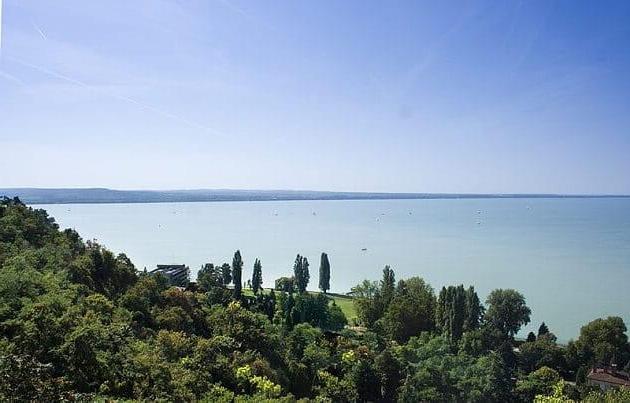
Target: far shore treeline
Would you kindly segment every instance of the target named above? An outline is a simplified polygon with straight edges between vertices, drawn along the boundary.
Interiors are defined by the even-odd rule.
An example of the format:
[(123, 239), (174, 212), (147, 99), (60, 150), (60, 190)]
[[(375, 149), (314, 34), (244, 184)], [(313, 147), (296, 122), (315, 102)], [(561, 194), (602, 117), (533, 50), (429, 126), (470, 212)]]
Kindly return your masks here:
[[(493, 402), (617, 402), (630, 401), (630, 388), (621, 386), (604, 390), (590, 380), (594, 369), (622, 379), (630, 368), (630, 350), (626, 325), (620, 317), (593, 318), (567, 346), (558, 344), (552, 329), (543, 322), (522, 341), (514, 337), (530, 320), (531, 312), (522, 293), (512, 289), (496, 289), (483, 299), (472, 286), (455, 284), (436, 291), (420, 277), (398, 278), (393, 267), (384, 267), (380, 281), (366, 279), (343, 295), (328, 293), (334, 283), (334, 261), (324, 252), (315, 263), (298, 254), (286, 277), (266, 279), (264, 261), (245, 262), (239, 250), (230, 262), (205, 263), (195, 279), (171, 279), (168, 275), (139, 271), (124, 253), (116, 254), (94, 241), (84, 241), (74, 229), (61, 230), (45, 210), (29, 208), (16, 197), (0, 200), (0, 401), (157, 401), (250, 402), (401, 402), (448, 401)], [(319, 270), (318, 292), (310, 292), (312, 270)]]
[(103, 203), (153, 203), (176, 202), (209, 202), (232, 201), (289, 201), (312, 200), (380, 200), (403, 199), (467, 199), (512, 198), (595, 198), (630, 197), (630, 195), (576, 194), (519, 194), (421, 193), (343, 192), (299, 190), (254, 190), (220, 189), (164, 190), (118, 190), (103, 188), (0, 188), (0, 195), (5, 195), (12, 198), (17, 197), (27, 204), (76, 204)]

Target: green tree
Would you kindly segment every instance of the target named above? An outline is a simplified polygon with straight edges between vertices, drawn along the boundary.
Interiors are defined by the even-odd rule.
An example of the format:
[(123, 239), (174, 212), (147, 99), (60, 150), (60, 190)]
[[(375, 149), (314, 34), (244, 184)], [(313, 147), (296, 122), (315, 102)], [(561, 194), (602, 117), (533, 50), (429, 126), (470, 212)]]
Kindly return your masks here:
[(479, 328), (484, 314), (484, 308), (481, 303), (479, 298), (473, 286), (469, 286), (466, 290), (465, 297), (465, 315), (464, 319), (463, 328), (464, 332), (471, 331)]
[(242, 290), (242, 271), (243, 263), (241, 255), (240, 250), (237, 250), (234, 255), (232, 263), (232, 274), (234, 286), (234, 296), (236, 299), (240, 299)]
[(386, 348), (375, 358), (375, 367), (380, 379), (382, 401), (391, 402), (396, 401), (398, 394), (398, 390), (402, 383), (404, 372), (404, 366), (396, 356), (391, 348)]
[(520, 398), (525, 402), (532, 402), (537, 395), (546, 395), (552, 393), (555, 385), (562, 379), (556, 371), (550, 368), (544, 366), (520, 379), (517, 381), (515, 391)]
[(298, 284), (299, 291), (302, 293), (306, 292), (306, 289), (310, 280), (309, 267), (309, 263), (307, 258), (303, 256), (302, 265), (302, 277)]
[(464, 322), (466, 318), (466, 292), (463, 285), (456, 286), (443, 287), (439, 294), (436, 309), (436, 326), (441, 332), (449, 337), (453, 341), (458, 341), (461, 337), (464, 331)]
[(357, 392), (358, 397), (357, 401), (362, 402), (367, 402), (376, 400), (380, 395), (380, 380), (377, 372), (371, 362), (366, 359), (359, 359), (350, 372), (350, 376)]
[(531, 311), (526, 305), (524, 296), (518, 292), (512, 289), (496, 289), (490, 293), (486, 301), (488, 309), (484, 317), (488, 323), (497, 329), (504, 335), (511, 338), (519, 331), (521, 327), (529, 323)]
[(340, 378), (333, 375), (329, 372), (323, 370), (318, 372), (317, 376), (319, 384), (315, 387), (315, 391), (318, 397), (324, 401), (339, 402), (352, 402), (357, 401), (358, 397), (354, 385), (351, 380), (347, 377)]
[(315, 294), (304, 293), (302, 294), (298, 294), (295, 298), (295, 304), (292, 310), (292, 321), (294, 325), (300, 323), (307, 322), (314, 326), (326, 329), (328, 321), (328, 312), (329, 306), (328, 301), (328, 297), (323, 294)]
[(232, 274), (230, 265), (228, 263), (224, 263), (221, 267), (221, 269), (223, 280), (223, 285), (229, 285), (232, 281)]
[(271, 324), (265, 315), (254, 313), (247, 310), (238, 301), (232, 301), (226, 308), (218, 305), (213, 306), (207, 319), (210, 327), (212, 336), (224, 336), (229, 337), (234, 340), (240, 351), (245, 351), (250, 350), (255, 351), (265, 357), (272, 357), (278, 360), (278, 353), (281, 351), (278, 331)]
[(494, 353), (476, 358), (466, 354), (454, 354), (452, 343), (444, 336), (432, 337), (428, 334), (424, 334), (420, 337), (411, 339), (406, 345), (401, 348), (401, 353), (409, 363), (409, 374), (406, 378), (400, 390), (399, 402), (444, 401), (498, 402), (511, 401), (510, 392), (510, 375), (506, 370), (499, 355)]
[(542, 322), (538, 330), (538, 337), (549, 333), (549, 330), (545, 322)]
[(388, 336), (399, 342), (405, 342), (411, 337), (417, 335), (421, 332), (434, 330), (435, 326), (435, 312), (436, 300), (432, 287), (419, 277), (412, 277), (399, 283), (401, 289), (392, 300), (379, 323)]
[(590, 322), (581, 328), (579, 338), (574, 342), (570, 342), (567, 348), (567, 359), (571, 368), (576, 369), (580, 366), (589, 366), (597, 364), (607, 365), (614, 364), (621, 368), (630, 360), (630, 347), (628, 344), (627, 328), (622, 318), (618, 317), (608, 317), (604, 319), (600, 318)]
[(261, 263), (259, 259), (256, 259), (254, 264), (251, 285), (252, 283), (252, 287), (254, 294), (255, 294), (259, 293), (257, 292), (262, 289), (262, 281), (263, 283), (262, 274), (262, 267)]
[(336, 305), (333, 299), (332, 304), (328, 306), (328, 312), (327, 317), (326, 328), (332, 330), (340, 330), (344, 328), (348, 323), (348, 321), (344, 313), (340, 307)]
[[(574, 399), (569, 398), (566, 393), (569, 385), (563, 380), (561, 380), (553, 386), (551, 393), (546, 395), (542, 394), (536, 395), (534, 399), (534, 403), (576, 403)], [(597, 400), (597, 402), (601, 402), (601, 400)]]
[(276, 278), (274, 285), (275, 290), (279, 291), (283, 291), (289, 293), (293, 293), (295, 290), (295, 278), (293, 277), (281, 277), (277, 279)]
[(528, 373), (543, 367), (548, 367), (560, 372), (565, 372), (566, 368), (566, 363), (563, 348), (557, 345), (554, 340), (544, 335), (533, 340), (521, 344), (519, 348), (519, 367), (523, 372)]
[(380, 287), (376, 281), (370, 281), (366, 279), (352, 288), (350, 293), (353, 297), (353, 303), (357, 312), (357, 316), (362, 324), (368, 327), (372, 327), (383, 315), (383, 307), (382, 300), (380, 296)]
[(223, 285), (223, 275), (222, 271), (220, 267), (215, 266), (211, 263), (205, 263), (202, 267), (197, 274), (197, 284), (202, 290), (207, 291), (214, 287), (219, 287)]
[(327, 346), (321, 330), (306, 323), (297, 324), (285, 337), (286, 349), (286, 359), (289, 364), (289, 373), (292, 392), (300, 396), (309, 396), (315, 383), (318, 372), (324, 369), (330, 365), (331, 359), (329, 348)]
[(295, 261), (293, 269), (294, 271), (294, 276), (297, 288), (299, 293), (305, 293), (310, 279), (309, 268), (308, 260), (304, 257), (298, 254)]
[(39, 362), (29, 355), (24, 355), (17, 351), (14, 345), (9, 343), (4, 340), (0, 340), (0, 400), (8, 402), (13, 401), (64, 401), (67, 396), (70, 385), (63, 377), (54, 375), (52, 366)]
[(321, 255), (319, 273), (319, 288), (325, 295), (330, 288), (330, 265), (327, 253), (322, 253)]
[(383, 307), (387, 307), (395, 295), (395, 288), (396, 284), (394, 271), (390, 267), (389, 265), (386, 265), (383, 270), (383, 277), (380, 284), (380, 293), (382, 300)]
[(590, 393), (583, 399), (583, 403), (625, 403), (630, 402), (630, 388), (626, 387), (621, 387), (619, 388), (612, 388), (605, 391), (594, 391)]

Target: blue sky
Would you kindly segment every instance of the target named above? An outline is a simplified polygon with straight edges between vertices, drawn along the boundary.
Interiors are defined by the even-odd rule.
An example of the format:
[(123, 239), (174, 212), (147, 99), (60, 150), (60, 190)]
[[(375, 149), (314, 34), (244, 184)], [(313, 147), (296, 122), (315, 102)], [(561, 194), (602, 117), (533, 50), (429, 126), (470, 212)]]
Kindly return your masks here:
[(0, 73), (0, 186), (75, 187), (100, 186), (125, 189), (224, 188), (344, 190), (348, 191), (630, 193), (630, 1), (467, 1), (455, 2), (171, 0), (44, 1), (4, 0)]

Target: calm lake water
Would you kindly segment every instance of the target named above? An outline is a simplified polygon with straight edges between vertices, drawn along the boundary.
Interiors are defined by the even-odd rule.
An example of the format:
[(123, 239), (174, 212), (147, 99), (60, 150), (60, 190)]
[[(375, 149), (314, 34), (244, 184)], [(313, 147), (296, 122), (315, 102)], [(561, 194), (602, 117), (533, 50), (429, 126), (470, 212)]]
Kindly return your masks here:
[(307, 256), (311, 265), (311, 288), (317, 288), (320, 253), (326, 251), (330, 257), (332, 292), (345, 292), (362, 279), (379, 279), (384, 265), (392, 265), (398, 278), (420, 275), (438, 291), (444, 285), (455, 284), (474, 285), (483, 300), (493, 288), (515, 288), (524, 294), (533, 312), (532, 323), (525, 331), (533, 330), (544, 320), (562, 341), (577, 337), (580, 326), (597, 317), (612, 315), (622, 316), (630, 326), (630, 199), (614, 198), (610, 199), (513, 199), (327, 201), (118, 204), (42, 205), (62, 226), (75, 228), (86, 239), (95, 239), (116, 252), (125, 252), (139, 268), (152, 269), (157, 263), (184, 263), (190, 265), (195, 279), (197, 269), (205, 262), (230, 262), (234, 251), (240, 248), (245, 264), (243, 279), (249, 278), (255, 257), (262, 260), (264, 285), (272, 287), (274, 278), (291, 274), (293, 261), (297, 253)]

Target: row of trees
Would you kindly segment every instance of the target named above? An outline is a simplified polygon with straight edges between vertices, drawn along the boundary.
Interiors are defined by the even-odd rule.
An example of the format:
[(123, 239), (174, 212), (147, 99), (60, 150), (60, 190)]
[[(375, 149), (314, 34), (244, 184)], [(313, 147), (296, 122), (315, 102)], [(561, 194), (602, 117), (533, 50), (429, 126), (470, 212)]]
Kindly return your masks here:
[[(234, 293), (235, 297), (239, 298), (242, 294), (242, 274), (243, 262), (240, 250), (237, 250), (234, 255), (231, 267), (227, 262), (218, 267), (212, 263), (208, 263), (202, 266), (197, 275), (197, 284), (204, 289), (217, 286), (227, 286), (233, 283)], [(310, 280), (309, 263), (307, 258), (298, 254), (295, 261), (293, 269), (293, 277), (289, 278), (282, 278), (279, 284), (276, 288), (280, 290), (285, 288), (292, 293), (295, 289), (300, 293), (305, 293)], [(321, 253), (319, 273), (319, 288), (325, 295), (330, 288), (330, 265), (327, 253)], [(249, 283), (251, 288), (255, 294), (263, 290), (263, 286), (262, 264), (258, 258), (256, 258), (253, 266), (252, 277)]]

